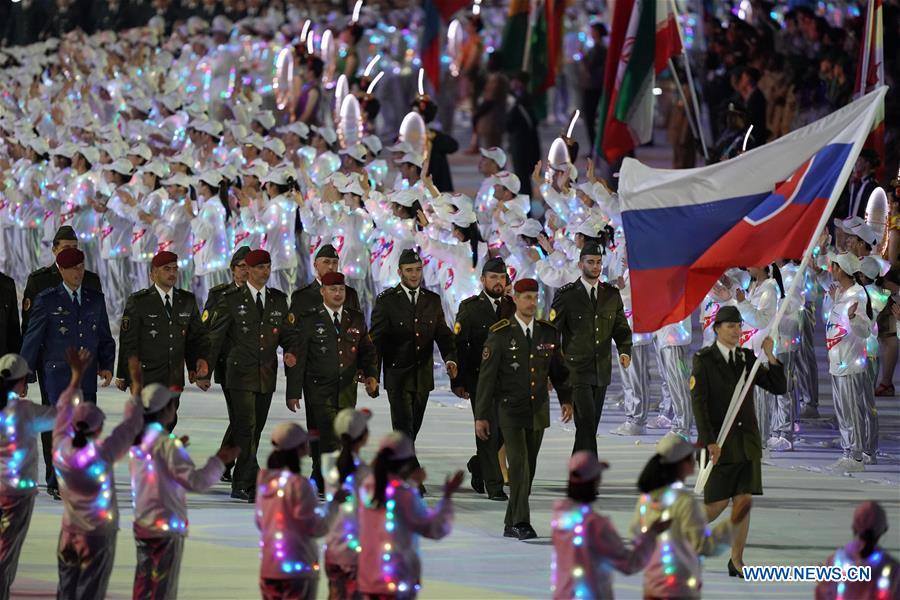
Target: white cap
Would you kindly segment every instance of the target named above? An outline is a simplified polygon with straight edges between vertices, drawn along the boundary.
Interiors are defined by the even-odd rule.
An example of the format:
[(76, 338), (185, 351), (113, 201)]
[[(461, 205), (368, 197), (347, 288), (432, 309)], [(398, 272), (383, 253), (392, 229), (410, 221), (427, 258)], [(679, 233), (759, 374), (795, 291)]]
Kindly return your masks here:
[(267, 130), (272, 128), (276, 124), (276, 120), (274, 116), (270, 110), (263, 111), (259, 111), (252, 117), (251, 122), (255, 121), (261, 124)]
[(395, 460), (400, 460), (412, 458), (415, 454), (413, 444), (407, 435), (398, 431), (392, 431), (383, 437), (380, 442), (378, 451), (390, 450), (391, 454), (391, 458)]
[(860, 225), (865, 223), (864, 219), (858, 216), (854, 216), (846, 219), (841, 219), (835, 218), (833, 221), (834, 225), (839, 229), (846, 232), (852, 227)]
[(507, 158), (506, 154), (500, 147), (492, 147), (488, 148), (480, 148), (481, 155), (495, 162), (501, 170), (506, 166)]
[(860, 271), (860, 261), (856, 256), (850, 253), (842, 253), (840, 254), (831, 256), (831, 261), (837, 264), (844, 272), (852, 277), (855, 273)]
[(186, 174), (180, 173), (174, 173), (169, 177), (161, 182), (164, 185), (175, 185), (183, 187), (188, 188), (194, 184), (194, 179)]
[(251, 145), (255, 147), (259, 150), (262, 150), (265, 146), (265, 139), (260, 135), (254, 132), (252, 132), (246, 136), (241, 139), (240, 142), (245, 145)]
[(404, 154), (412, 152), (414, 150), (411, 144), (405, 141), (399, 141), (392, 145), (387, 147), (388, 151), (396, 153), (402, 153)]
[(91, 146), (82, 145), (77, 147), (77, 153), (82, 155), (91, 165), (95, 165), (99, 163), (100, 156), (99, 151), (95, 148)]
[(205, 183), (212, 187), (218, 186), (221, 181), (223, 176), (221, 172), (215, 169), (211, 169), (203, 172), (197, 176), (197, 180)]
[(127, 154), (137, 156), (147, 161), (152, 160), (152, 154), (151, 150), (147, 144), (140, 143), (128, 149)]
[(195, 163), (192, 152), (189, 150), (184, 150), (171, 158), (171, 163), (182, 164), (193, 169), (195, 165)]
[(405, 207), (412, 207), (415, 202), (419, 200), (418, 196), (414, 191), (407, 189), (409, 190), (402, 190), (390, 193), (388, 196), (389, 201)]
[(334, 420), (334, 426), (335, 432), (339, 437), (345, 434), (349, 436), (352, 440), (357, 440), (368, 428), (368, 423), (372, 416), (372, 412), (367, 409), (358, 410), (350, 408), (347, 408), (340, 411), (336, 416)]
[(889, 262), (879, 257), (872, 255), (862, 258), (859, 269), (862, 274), (869, 279), (874, 281), (876, 278), (881, 277), (887, 274), (891, 266)]
[(501, 171), (495, 175), (496, 180), (498, 185), (500, 185), (514, 194), (518, 194), (521, 188), (521, 183), (519, 179), (515, 174), (508, 171)]
[(380, 139), (374, 135), (368, 135), (363, 137), (360, 141), (373, 155), (377, 155), (381, 151), (383, 146)]
[(243, 168), (243, 174), (253, 176), (262, 181), (266, 176), (269, 170), (268, 164), (263, 161), (257, 160)]
[(223, 15), (218, 15), (212, 19), (211, 33), (221, 33), (230, 34), (231, 31), (234, 25), (230, 19)]
[(27, 361), (20, 355), (14, 353), (10, 353), (0, 357), (0, 376), (7, 380), (17, 380), (23, 378), (27, 375), (32, 373), (28, 366)]
[(264, 148), (269, 150), (273, 153), (280, 158), (284, 156), (286, 149), (284, 142), (280, 139), (276, 138), (268, 138), (264, 144)]
[(575, 483), (584, 483), (597, 480), (605, 469), (609, 468), (609, 464), (599, 460), (593, 453), (583, 450), (574, 453), (570, 458), (568, 466), (569, 470), (569, 480)]
[(477, 218), (475, 212), (468, 206), (460, 206), (457, 211), (448, 215), (450, 222), (458, 227), (465, 228), (476, 222)]
[(318, 127), (320, 126), (312, 126), (311, 129), (313, 132), (319, 135), (325, 140), (328, 145), (333, 145), (337, 140), (337, 135), (334, 129), (330, 127), (326, 126)]
[(877, 243), (878, 236), (872, 227), (865, 223), (862, 223), (845, 229), (846, 233), (858, 237), (871, 246), (875, 246)]
[(288, 133), (292, 133), (304, 140), (308, 138), (310, 130), (309, 126), (301, 121), (297, 121), (278, 128), (277, 131), (283, 134)]
[(124, 175), (131, 175), (134, 169), (133, 165), (129, 160), (125, 159), (118, 159), (113, 162), (105, 166), (105, 169), (111, 171)]
[(296, 449), (311, 439), (311, 437), (303, 427), (296, 423), (292, 422), (282, 422), (275, 427), (272, 433), (272, 444), (279, 450), (287, 450)]
[(71, 159), (78, 151), (77, 145), (67, 142), (58, 146), (51, 151), (51, 154), (65, 157)]
[(50, 149), (48, 143), (41, 138), (36, 137), (32, 137), (25, 140), (24, 143), (25, 146), (29, 147), (39, 154), (45, 154), (49, 153)]
[(512, 228), (512, 229), (515, 234), (533, 238), (537, 238), (539, 234), (543, 231), (543, 227), (540, 222), (532, 218), (528, 218), (521, 224)]
[(209, 120), (195, 120), (188, 126), (202, 132), (206, 133), (214, 137), (219, 137), (224, 129), (220, 122)]
[(362, 143), (357, 143), (339, 151), (339, 154), (347, 155), (359, 162), (365, 162), (368, 156), (366, 147)]
[(236, 122), (229, 122), (225, 125), (227, 129), (235, 140), (240, 141), (248, 135), (249, 131), (246, 126), (240, 123)]
[(680, 435), (670, 431), (657, 442), (656, 449), (656, 453), (661, 456), (660, 462), (664, 464), (674, 464), (679, 462), (690, 456), (696, 451), (696, 447)]
[(361, 197), (365, 194), (358, 178), (359, 177), (351, 176), (350, 177), (334, 178), (333, 182), (337, 190), (341, 193), (350, 193)]
[(293, 178), (296, 179), (296, 174), (293, 168), (285, 166), (283, 167), (275, 168), (267, 173), (261, 181), (263, 183), (273, 183), (279, 185), (283, 185), (288, 183), (289, 179)]
[(151, 173), (155, 175), (159, 178), (162, 178), (166, 176), (168, 172), (166, 165), (160, 161), (155, 160), (147, 163), (140, 167), (140, 172), (145, 173)]
[(152, 383), (142, 388), (141, 393), (141, 401), (144, 413), (149, 414), (158, 412), (167, 406), (177, 392), (173, 392), (170, 388), (158, 383)]
[[(114, 160), (124, 156), (128, 149), (128, 146), (123, 141), (113, 140), (98, 145), (99, 150), (105, 152)], [(98, 160), (99, 158), (99, 151), (98, 153)]]
[(423, 157), (417, 153), (412, 152), (408, 152), (399, 159), (398, 163), (409, 163), (421, 168), (423, 167), (424, 161)]

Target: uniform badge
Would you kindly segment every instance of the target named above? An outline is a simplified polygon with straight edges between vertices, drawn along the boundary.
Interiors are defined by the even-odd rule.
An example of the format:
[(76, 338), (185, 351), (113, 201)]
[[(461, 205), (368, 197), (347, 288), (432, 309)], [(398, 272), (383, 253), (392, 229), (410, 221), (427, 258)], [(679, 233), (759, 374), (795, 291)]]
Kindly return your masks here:
[(461, 330), (461, 325), (457, 320), (454, 325), (454, 334), (459, 334)]
[(241, 328), (243, 333), (245, 333), (245, 334), (249, 332), (249, 328), (248, 328), (245, 326)]
[(325, 329), (324, 328), (322, 325), (319, 325), (315, 330), (318, 335), (320, 335), (324, 334)]
[(151, 337), (155, 339), (156, 336), (158, 335), (158, 331), (154, 330), (150, 330), (149, 333), (151, 336)]
[(65, 326), (59, 328), (59, 330), (62, 335), (64, 335), (66, 334), (68, 330)]
[(294, 314), (289, 312), (287, 316), (287, 319), (289, 323), (293, 325), (294, 324), (296, 319), (295, 318)]
[(121, 330), (125, 332), (127, 332), (130, 328), (130, 318), (128, 317), (124, 317), (122, 321)]
[(491, 353), (489, 348), (486, 345), (483, 349), (482, 354), (482, 360), (486, 360), (490, 357)]
[(201, 316), (201, 320), (202, 322), (206, 322), (207, 321), (209, 317), (209, 313), (208, 310), (204, 310)]
[(689, 389), (692, 390), (694, 389), (696, 382), (696, 380), (694, 376), (691, 376), (689, 382)]
[(510, 344), (509, 349), (513, 351), (517, 350), (517, 346), (515, 337), (510, 339)]
[(557, 314), (555, 310), (556, 309), (551, 309), (549, 315), (549, 320), (551, 321), (555, 321)]
[(510, 366), (515, 370), (517, 370), (519, 367), (520, 366), (519, 363), (515, 362), (513, 362)]
[(26, 297), (23, 301), (23, 311), (26, 312), (30, 309), (31, 305), (31, 299)]
[(241, 304), (239, 307), (238, 313), (240, 316), (244, 316), (247, 313), (245, 305)]

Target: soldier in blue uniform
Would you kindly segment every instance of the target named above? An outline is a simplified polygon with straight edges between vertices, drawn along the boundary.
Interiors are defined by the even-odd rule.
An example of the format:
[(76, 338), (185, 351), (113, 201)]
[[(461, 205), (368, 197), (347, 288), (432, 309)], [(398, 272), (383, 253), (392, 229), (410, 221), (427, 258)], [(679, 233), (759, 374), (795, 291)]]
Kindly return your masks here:
[[(22, 354), (32, 371), (42, 371), (45, 388), (50, 405), (55, 405), (60, 394), (67, 386), (70, 378), (70, 371), (65, 359), (66, 348), (87, 349), (93, 358), (87, 368), (86, 373), (98, 373), (105, 388), (111, 382), (115, 356), (115, 342), (111, 335), (103, 293), (82, 285), (85, 273), (83, 252), (75, 248), (67, 248), (56, 254), (56, 264), (63, 281), (59, 284), (38, 294), (31, 309), (28, 328), (23, 343)], [(82, 383), (82, 394), (84, 401), (96, 403), (97, 393), (97, 379), (88, 376)], [(53, 468), (47, 468), (47, 488), (50, 495), (59, 500), (58, 486)], [(45, 461), (50, 454), (45, 453)]]

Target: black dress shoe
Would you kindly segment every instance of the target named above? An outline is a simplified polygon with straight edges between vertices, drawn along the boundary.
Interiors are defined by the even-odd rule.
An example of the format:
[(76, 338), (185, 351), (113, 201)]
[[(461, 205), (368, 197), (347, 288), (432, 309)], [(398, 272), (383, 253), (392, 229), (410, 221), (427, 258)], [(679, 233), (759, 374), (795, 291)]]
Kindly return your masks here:
[(521, 533), (516, 526), (505, 526), (503, 535), (506, 537), (520, 539)]
[(733, 563), (732, 559), (729, 558), (727, 566), (728, 570), (729, 577), (738, 577), (742, 579), (744, 578), (742, 570), (737, 569)]
[(467, 469), (471, 476), (470, 479), (470, 483), (473, 490), (482, 495), (485, 491), (484, 482), (480, 472), (480, 466), (478, 462), (477, 456), (472, 456), (467, 463)]
[(529, 523), (519, 523), (516, 527), (520, 534), (518, 539), (521, 541), (537, 538), (537, 534)]
[(247, 489), (243, 489), (233, 490), (231, 494), (231, 498), (240, 500), (251, 503), (255, 502), (255, 488), (249, 488)]
[(47, 493), (55, 500), (60, 501), (61, 497), (60, 492), (58, 486), (47, 486)]
[(508, 497), (506, 493), (501, 490), (500, 492), (488, 496), (488, 499), (494, 501), (508, 501)]
[(419, 492), (421, 497), (423, 498), (427, 495), (427, 491), (425, 486), (423, 485), (425, 484), (419, 484)]
[(227, 467), (220, 479), (221, 482), (225, 482), (230, 483), (233, 481), (231, 469)]

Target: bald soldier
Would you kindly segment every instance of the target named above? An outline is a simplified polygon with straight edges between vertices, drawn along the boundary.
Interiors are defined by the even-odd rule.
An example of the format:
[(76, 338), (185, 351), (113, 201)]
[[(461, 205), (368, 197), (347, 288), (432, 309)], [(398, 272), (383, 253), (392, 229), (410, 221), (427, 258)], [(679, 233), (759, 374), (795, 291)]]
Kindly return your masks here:
[(533, 318), (537, 312), (538, 282), (533, 279), (520, 279), (514, 285), (515, 315), (510, 319), (503, 319), (492, 326), (483, 349), (475, 405), (475, 432), (480, 439), (487, 440), (491, 437), (492, 420), (497, 419), (506, 449), (509, 466), (510, 495), (505, 518), (504, 536), (525, 540), (538, 537), (530, 522), (529, 498), (544, 430), (550, 426), (549, 397), (548, 383), (552, 383), (558, 394), (563, 422), (569, 422), (573, 415), (568, 369), (561, 349), (559, 332), (551, 322)]

